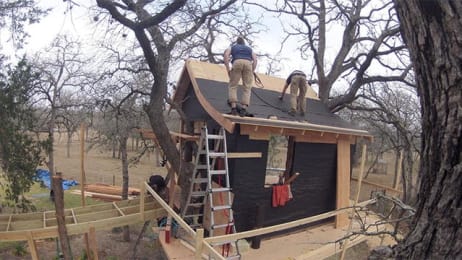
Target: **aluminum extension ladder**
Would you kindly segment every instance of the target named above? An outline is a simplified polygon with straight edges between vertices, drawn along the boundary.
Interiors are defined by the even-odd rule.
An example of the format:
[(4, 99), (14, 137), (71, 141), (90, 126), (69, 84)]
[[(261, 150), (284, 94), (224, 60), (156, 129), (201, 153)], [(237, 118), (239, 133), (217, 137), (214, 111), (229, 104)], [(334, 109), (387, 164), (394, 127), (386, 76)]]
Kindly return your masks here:
[[(189, 222), (193, 228), (203, 227), (203, 223), (204, 217), (209, 217), (209, 226), (205, 227), (209, 234), (209, 236), (213, 236), (214, 230), (223, 229), (227, 234), (236, 232), (233, 215), (231, 191), (229, 177), (226, 137), (226, 132), (224, 128), (220, 129), (218, 134), (209, 134), (206, 125), (201, 129), (201, 136), (199, 142), (198, 151), (195, 160), (195, 165), (187, 200), (185, 205), (181, 212), (182, 218)], [(227, 248), (228, 253), (224, 256), (228, 259), (240, 259), (240, 256), (236, 241), (220, 244), (214, 244), (214, 246), (223, 246), (222, 254), (225, 248)], [(215, 221), (216, 214), (223, 214), (227, 219), (227, 223), (223, 224), (216, 224)], [(208, 216), (205, 216), (205, 206), (207, 198), (210, 206), (210, 212)], [(212, 186), (213, 180), (221, 180), (221, 187), (216, 187)], [(215, 205), (214, 196), (221, 199), (222, 205)], [(232, 243), (234, 247), (230, 256), (229, 251)], [(218, 163), (219, 159), (222, 163)]]

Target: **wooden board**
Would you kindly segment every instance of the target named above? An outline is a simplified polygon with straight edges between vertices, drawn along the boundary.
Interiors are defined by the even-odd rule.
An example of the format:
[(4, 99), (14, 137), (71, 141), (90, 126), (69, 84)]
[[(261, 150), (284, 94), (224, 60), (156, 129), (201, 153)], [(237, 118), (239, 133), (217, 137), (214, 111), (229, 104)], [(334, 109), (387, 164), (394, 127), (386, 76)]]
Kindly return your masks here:
[[(170, 242), (171, 243), (166, 243), (165, 236), (165, 231), (161, 230), (162, 231), (159, 231), (159, 241), (168, 259), (173, 260), (188, 260), (195, 259), (195, 252), (189, 249), (181, 243), (180, 239), (177, 239), (172, 236), (171, 235)], [(158, 232), (156, 229), (153, 229), (153, 232)]]
[[(337, 181), (336, 204), (336, 209), (344, 208), (349, 206), (350, 184), (350, 143), (345, 140), (339, 140), (337, 146)], [(344, 227), (344, 226), (348, 225), (348, 213), (344, 213), (336, 216), (336, 228)]]
[(262, 157), (262, 153), (260, 152), (229, 152), (231, 153), (227, 153), (227, 158), (229, 159), (246, 158), (260, 158)]
[[(223, 64), (215, 64), (193, 60), (186, 60), (188, 70), (193, 71), (195, 77), (223, 82), (229, 82), (229, 77)], [(284, 86), (286, 79), (267, 75), (259, 73), (256, 74), (260, 79), (263, 85), (263, 88), (266, 89), (281, 92)], [(316, 92), (309, 86), (307, 89), (306, 98), (319, 99)], [(253, 87), (262, 87), (255, 84), (254, 83)]]
[(247, 126), (247, 130), (246, 134), (253, 132), (265, 132), (278, 133), (281, 135), (291, 135), (302, 136), (310, 132), (320, 134), (318, 135), (333, 134), (336, 136), (342, 136), (350, 138), (353, 137), (364, 137), (369, 140), (373, 137), (367, 131), (363, 130), (346, 128), (320, 125), (304, 122), (293, 121), (273, 120), (264, 118), (248, 117), (239, 117), (226, 114), (223, 114), (224, 118), (228, 118), (232, 121), (241, 125), (241, 133), (243, 126)]

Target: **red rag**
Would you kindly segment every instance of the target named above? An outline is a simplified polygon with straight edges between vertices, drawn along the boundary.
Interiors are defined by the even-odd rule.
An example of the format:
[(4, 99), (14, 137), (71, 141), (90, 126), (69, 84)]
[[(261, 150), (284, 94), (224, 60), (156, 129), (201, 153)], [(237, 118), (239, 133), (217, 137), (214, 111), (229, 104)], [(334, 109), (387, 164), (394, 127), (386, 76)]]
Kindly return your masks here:
[(272, 202), (272, 206), (274, 207), (283, 206), (286, 204), (289, 199), (289, 194), (288, 185), (274, 185), (273, 187)]

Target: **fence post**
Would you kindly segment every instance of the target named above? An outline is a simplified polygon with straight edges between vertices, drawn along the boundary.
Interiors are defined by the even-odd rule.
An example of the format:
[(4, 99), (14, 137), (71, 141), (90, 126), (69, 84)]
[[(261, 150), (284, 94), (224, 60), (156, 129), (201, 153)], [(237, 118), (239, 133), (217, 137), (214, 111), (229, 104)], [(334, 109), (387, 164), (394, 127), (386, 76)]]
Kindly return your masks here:
[(146, 189), (145, 184), (143, 181), (140, 188), (140, 209), (141, 221), (145, 222), (145, 201)]

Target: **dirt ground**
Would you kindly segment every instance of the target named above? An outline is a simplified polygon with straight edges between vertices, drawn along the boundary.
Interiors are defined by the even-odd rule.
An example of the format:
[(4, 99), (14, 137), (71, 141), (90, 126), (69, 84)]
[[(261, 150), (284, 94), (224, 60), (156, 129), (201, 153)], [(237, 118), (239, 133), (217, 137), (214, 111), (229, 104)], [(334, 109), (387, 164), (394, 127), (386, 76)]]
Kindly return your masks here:
[[(131, 241), (127, 242), (122, 241), (122, 233), (117, 230), (111, 231), (100, 231), (96, 232), (96, 236), (98, 251), (98, 255), (99, 259), (116, 260), (134, 259), (143, 260), (151, 259), (162, 260), (166, 260), (167, 259), (157, 239), (157, 234), (155, 234), (149, 229), (144, 235), (137, 247), (137, 252), (135, 257), (133, 257), (133, 249), (141, 229), (141, 225), (139, 226), (130, 226), (130, 235)], [(46, 260), (53, 259), (59, 259), (58, 255), (57, 242), (55, 239), (48, 239), (35, 241), (40, 259)], [(70, 237), (71, 251), (75, 259), (84, 259), (84, 251), (85, 247), (83, 234)], [(14, 256), (12, 250), (0, 253), (0, 259), (5, 260), (28, 259), (32, 259), (30, 255), (28, 254), (24, 256)]]

